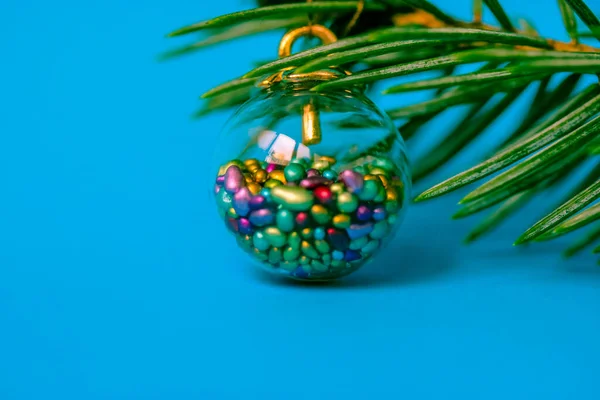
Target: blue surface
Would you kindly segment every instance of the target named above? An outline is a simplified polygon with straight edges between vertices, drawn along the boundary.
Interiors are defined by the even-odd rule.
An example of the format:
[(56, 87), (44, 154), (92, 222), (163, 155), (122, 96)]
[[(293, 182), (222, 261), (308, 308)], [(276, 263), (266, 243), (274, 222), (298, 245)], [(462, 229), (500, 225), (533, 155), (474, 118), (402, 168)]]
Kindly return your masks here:
[[(80, 1), (3, 0), (0, 5), (1, 86), (0, 138), (0, 399), (200, 399), (503, 398), (599, 398), (600, 273), (591, 254), (563, 262), (558, 253), (564, 242), (514, 249), (510, 244), (520, 231), (555, 203), (549, 200), (535, 203), (486, 240), (466, 248), (459, 243), (475, 220), (449, 221), (458, 195), (411, 208), (402, 232), (377, 263), (335, 285), (320, 287), (278, 283), (250, 270), (220, 226), (208, 196), (205, 169), (225, 114), (214, 115), (195, 123), (186, 118), (196, 107), (195, 97), (205, 89), (247, 70), (251, 61), (272, 58), (278, 36), (274, 34), (234, 42), (176, 62), (157, 64), (155, 54), (175, 44), (162, 38), (164, 33), (184, 24), (251, 5), (249, 1)], [(558, 12), (546, 2), (504, 0), (505, 7), (533, 17), (541, 32), (563, 38)], [(480, 141), (469, 148), (464, 157), (424, 184), (432, 183), (474, 162), (476, 151), (487, 144)], [(469, 1), (438, 1), (442, 7), (451, 4), (455, 14), (467, 16)], [(498, 135), (519, 116), (513, 109), (509, 117), (493, 126)], [(426, 141), (414, 145), (416, 153), (431, 144)]]

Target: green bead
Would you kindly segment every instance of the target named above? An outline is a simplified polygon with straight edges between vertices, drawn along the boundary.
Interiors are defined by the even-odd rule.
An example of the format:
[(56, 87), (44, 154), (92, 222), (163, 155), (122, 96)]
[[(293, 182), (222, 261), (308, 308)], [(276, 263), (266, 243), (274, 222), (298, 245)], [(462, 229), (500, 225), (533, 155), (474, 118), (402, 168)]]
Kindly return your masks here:
[(266, 251), (270, 246), (270, 244), (265, 235), (262, 231), (256, 231), (253, 236), (253, 244), (255, 248), (262, 251)]
[(310, 266), (317, 272), (326, 272), (328, 269), (328, 267), (321, 262), (317, 260), (312, 260)]
[(302, 239), (301, 239), (300, 235), (296, 232), (293, 232), (289, 234), (288, 239), (288, 243), (291, 248), (296, 249), (300, 249)]
[(283, 253), (283, 259), (287, 261), (290, 261), (295, 260), (300, 256), (300, 252), (299, 248), (292, 248), (291, 246), (287, 246), (289, 247), (286, 247)]
[(266, 169), (268, 167), (268, 163), (265, 161), (261, 161), (260, 164), (261, 169)]
[(301, 268), (308, 274), (310, 274), (312, 271), (312, 269), (310, 265), (308, 264), (304, 265), (302, 265)]
[(293, 163), (285, 167), (284, 172), (285, 177), (288, 182), (295, 182), (299, 181), (304, 178), (305, 174), (305, 171), (304, 166), (298, 163)]
[(388, 159), (384, 158), (377, 158), (372, 162), (372, 166), (380, 168), (388, 172), (392, 172), (395, 168), (394, 164)]
[(328, 266), (331, 265), (332, 259), (330, 254), (324, 254), (321, 258), (323, 263)]
[(264, 187), (271, 189), (272, 189), (278, 186), (282, 185), (282, 182), (278, 180), (274, 179), (269, 179), (264, 183)]
[(243, 250), (247, 252), (251, 252), (253, 250), (252, 243), (252, 237), (251, 235), (239, 236), (240, 235), (236, 236), (236, 240), (238, 244)]
[(280, 263), (280, 268), (289, 271), (291, 271), (297, 268), (298, 266), (298, 262), (296, 261), (284, 261)]
[(366, 174), (366, 171), (364, 166), (357, 166), (353, 168), (354, 171), (364, 175)]
[(351, 217), (345, 214), (338, 214), (333, 217), (333, 222), (332, 220), (334, 227), (335, 227), (339, 229), (345, 229), (349, 227), (351, 223)]
[(271, 188), (271, 196), (273, 201), (287, 209), (295, 211), (304, 211), (309, 209), (312, 205), (315, 198), (311, 192), (303, 188), (299, 187), (285, 186), (281, 185)]
[(393, 214), (391, 213), (396, 213), (398, 209), (398, 202), (394, 201), (389, 201), (385, 203), (385, 208), (388, 213)]
[(276, 247), (281, 247), (286, 244), (287, 238), (285, 234), (281, 232), (279, 228), (271, 226), (266, 228), (263, 232), (266, 239), (271, 246)]
[(377, 195), (380, 189), (383, 189), (382, 185), (378, 182), (374, 180), (365, 180), (364, 183), (363, 190), (359, 194), (360, 200), (366, 201), (370, 201), (374, 199)]
[(389, 215), (389, 217), (387, 219), (389, 224), (392, 226), (397, 222), (397, 215), (395, 214), (391, 214), (393, 215)]
[(268, 258), (269, 262), (272, 264), (277, 264), (282, 261), (282, 251), (278, 248), (272, 248), (269, 253)]
[(319, 254), (309, 242), (305, 241), (303, 241), (301, 245), (302, 251), (305, 255), (311, 258), (315, 259), (319, 258)]
[(361, 249), (361, 253), (368, 254), (370, 254), (377, 250), (379, 248), (379, 244), (380, 244), (379, 240), (371, 240), (370, 242)]
[(310, 228), (304, 228), (301, 232), (301, 236), (306, 239), (309, 239), (313, 237), (313, 230)]
[(344, 192), (345, 186), (341, 183), (335, 183), (330, 186), (330, 188), (331, 192), (335, 194), (339, 194)]
[(217, 194), (216, 198), (219, 208), (225, 211), (229, 210), (232, 206), (232, 196), (226, 192), (226, 191), (223, 186)]
[(324, 240), (316, 240), (314, 243), (315, 247), (321, 254), (325, 254), (329, 253), (330, 249), (330, 247), (328, 243)]
[(369, 236), (374, 239), (381, 239), (385, 237), (387, 235), (389, 226), (386, 220), (382, 220), (374, 224), (373, 231), (371, 232)]
[(384, 202), (386, 200), (387, 194), (387, 193), (383, 185), (380, 185), (379, 188), (378, 192), (373, 201), (380, 203)]
[(304, 255), (302, 255), (301, 257), (300, 255), (299, 261), (300, 265), (306, 265), (310, 263), (310, 258)]
[(294, 214), (290, 211), (282, 209), (277, 212), (276, 217), (276, 222), (277, 226), (281, 231), (285, 232), (289, 232), (293, 231), (294, 227)]
[(291, 164), (300, 164), (305, 170), (310, 164), (310, 163), (308, 159), (304, 158), (297, 158), (293, 160), (292, 159)]
[(353, 240), (350, 243), (349, 248), (353, 250), (359, 250), (367, 244), (368, 242), (369, 241), (367, 236), (363, 236), (363, 237)]
[(311, 214), (313, 218), (318, 224), (323, 225), (328, 224), (331, 219), (331, 217), (328, 211), (323, 205), (318, 204), (311, 206)]
[(238, 215), (233, 207), (231, 207), (227, 212), (227, 216), (233, 218), (238, 218)]
[(346, 266), (346, 262), (343, 260), (332, 260), (331, 263), (331, 267), (335, 268), (340, 269)]
[(268, 255), (264, 252), (258, 249), (259, 248), (254, 248), (252, 252), (253, 256), (259, 259), (260, 260), (265, 261), (268, 259)]
[(357, 209), (358, 205), (358, 201), (357, 197), (353, 194), (348, 192), (344, 192), (339, 195), (337, 201), (337, 205), (339, 210), (345, 213), (352, 213)]

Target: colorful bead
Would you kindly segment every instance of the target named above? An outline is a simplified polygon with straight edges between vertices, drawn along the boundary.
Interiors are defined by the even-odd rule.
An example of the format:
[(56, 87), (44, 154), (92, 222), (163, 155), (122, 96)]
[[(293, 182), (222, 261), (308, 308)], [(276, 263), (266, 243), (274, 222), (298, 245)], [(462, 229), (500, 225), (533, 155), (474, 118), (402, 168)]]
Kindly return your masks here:
[(349, 190), (349, 191), (353, 193), (357, 193), (357, 194), (361, 192), (364, 186), (364, 180), (363, 176), (359, 173), (352, 170), (343, 170), (339, 175), (339, 180), (343, 182)]
[(276, 223), (278, 228), (284, 232), (289, 232), (293, 231), (294, 227), (294, 215), (290, 210), (282, 209), (277, 212), (276, 217)]
[(333, 198), (332, 193), (329, 187), (325, 186), (321, 186), (314, 189), (313, 193), (317, 201), (321, 203), (322, 204), (327, 204), (332, 201)]
[(358, 220), (361, 221), (367, 221), (371, 219), (372, 213), (369, 207), (365, 205), (361, 205), (357, 208), (356, 215)]
[(345, 229), (349, 227), (351, 222), (351, 218), (348, 215), (344, 214), (338, 214), (333, 217), (333, 223), (334, 227), (341, 229)]
[(285, 167), (284, 172), (285, 177), (288, 182), (295, 182), (299, 181), (303, 178), (305, 174), (305, 170), (303, 166), (302, 165), (298, 163), (293, 163), (295, 164), (289, 164), (289, 165)]
[(373, 231), (374, 227), (373, 222), (367, 222), (360, 224), (351, 224), (349, 228), (346, 230), (350, 239), (352, 240), (360, 238), (369, 235)]
[(397, 213), (401, 206), (404, 187), (401, 178), (394, 174), (394, 164), (376, 157), (367, 164), (336, 170), (331, 168), (337, 161), (332, 157), (319, 157), (312, 163), (306, 158), (296, 159), (287, 165), (270, 164), (254, 159), (232, 161), (222, 166), (214, 184), (218, 209), (228, 229), (235, 234), (238, 245), (244, 250), (273, 270), (300, 279), (328, 279), (349, 273), (373, 255), (381, 246), (382, 241), (390, 235), (397, 220)]
[(314, 200), (313, 194), (309, 191), (305, 189), (297, 187), (283, 186), (284, 185), (271, 188), (271, 196), (276, 203), (294, 211), (301, 211), (308, 210), (311, 206)]
[(241, 169), (237, 166), (231, 165), (227, 170), (224, 177), (224, 185), (225, 189), (228, 193), (233, 194), (245, 186), (244, 176)]
[(256, 226), (261, 227), (272, 224), (274, 220), (273, 212), (270, 209), (264, 208), (258, 210), (252, 211), (249, 216), (249, 219), (252, 224)]
[(351, 193), (345, 192), (338, 195), (337, 201), (337, 205), (340, 211), (347, 213), (352, 213), (357, 209), (358, 205), (358, 199)]

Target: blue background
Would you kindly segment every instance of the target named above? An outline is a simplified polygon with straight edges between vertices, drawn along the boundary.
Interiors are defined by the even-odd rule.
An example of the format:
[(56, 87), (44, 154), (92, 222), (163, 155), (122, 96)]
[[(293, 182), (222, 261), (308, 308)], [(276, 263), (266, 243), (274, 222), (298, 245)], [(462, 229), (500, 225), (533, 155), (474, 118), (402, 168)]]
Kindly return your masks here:
[[(226, 113), (214, 114), (196, 123), (187, 118), (197, 105), (197, 94), (250, 68), (252, 61), (273, 58), (278, 37), (275, 33), (232, 42), (174, 62), (156, 63), (156, 54), (182, 42), (165, 40), (162, 34), (187, 23), (252, 6), (250, 1), (134, 0), (71, 1), (3, 0), (0, 5), (0, 181), (0, 399), (38, 399), (317, 398), (597, 398), (600, 394), (600, 271), (589, 253), (564, 262), (559, 253), (564, 241), (515, 249), (510, 244), (521, 231), (554, 205), (563, 187), (533, 204), (488, 238), (467, 248), (460, 242), (476, 220), (449, 221), (460, 194), (412, 207), (400, 234), (376, 263), (334, 286), (304, 286), (274, 281), (250, 269), (219, 223), (209, 198), (206, 168)], [(550, 1), (502, 1), (513, 14), (531, 16), (542, 33), (564, 39), (558, 11)], [(468, 148), (464, 156), (420, 186), (417, 191), (475, 162), (476, 155), (521, 116), (514, 107), (484, 138)], [(467, 18), (470, 1), (436, 0), (437, 4)], [(417, 153), (433, 143), (429, 139), (415, 142), (412, 151)], [(384, 105), (401, 100), (374, 98)]]

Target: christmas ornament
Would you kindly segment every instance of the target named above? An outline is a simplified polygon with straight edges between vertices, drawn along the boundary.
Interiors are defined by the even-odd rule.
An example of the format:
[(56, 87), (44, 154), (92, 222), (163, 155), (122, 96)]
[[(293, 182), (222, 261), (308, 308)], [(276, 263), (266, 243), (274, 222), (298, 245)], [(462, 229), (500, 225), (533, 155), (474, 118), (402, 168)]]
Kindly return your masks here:
[[(265, 78), (258, 86), (256, 95), (241, 107), (224, 127), (216, 154), (214, 194), (219, 214), (239, 245), (257, 265), (270, 272), (299, 280), (329, 280), (347, 275), (371, 260), (392, 237), (406, 209), (410, 184), (409, 170), (403, 141), (392, 121), (364, 95), (362, 87), (350, 87), (323, 92), (314, 90), (316, 85), (350, 73), (337, 67), (308, 73), (296, 73), (292, 67)], [(336, 41), (335, 35), (323, 25), (311, 25), (290, 31), (281, 39), (279, 57), (289, 56), (294, 42), (302, 36), (313, 36), (325, 43)]]

